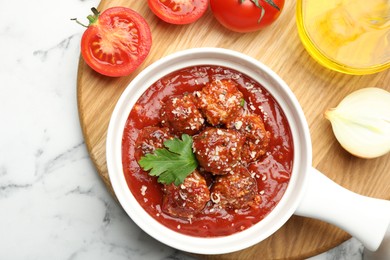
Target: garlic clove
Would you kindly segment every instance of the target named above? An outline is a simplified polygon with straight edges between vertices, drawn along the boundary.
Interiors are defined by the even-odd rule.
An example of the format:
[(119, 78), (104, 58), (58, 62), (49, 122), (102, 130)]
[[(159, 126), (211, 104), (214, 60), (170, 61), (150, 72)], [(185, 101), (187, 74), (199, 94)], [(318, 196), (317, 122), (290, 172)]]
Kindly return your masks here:
[(328, 109), (325, 113), (325, 117), (331, 122), (333, 131), (336, 138), (343, 148), (352, 154), (359, 157), (366, 158), (373, 158), (381, 156), (390, 151), (390, 93), (384, 89), (376, 88), (365, 88), (356, 91), (350, 94), (343, 99), (336, 108)]

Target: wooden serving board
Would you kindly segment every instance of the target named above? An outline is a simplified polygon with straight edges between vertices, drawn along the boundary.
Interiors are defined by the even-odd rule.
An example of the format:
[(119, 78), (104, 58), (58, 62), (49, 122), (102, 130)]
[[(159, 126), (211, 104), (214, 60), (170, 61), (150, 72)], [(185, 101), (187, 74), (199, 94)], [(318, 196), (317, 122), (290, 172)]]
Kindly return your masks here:
[[(222, 27), (214, 18), (210, 10), (198, 21), (189, 25), (171, 25), (161, 21), (149, 10), (146, 1), (134, 0), (103, 0), (98, 7), (99, 11), (114, 6), (124, 6), (132, 8), (144, 16), (151, 28), (153, 40), (151, 52), (140, 68), (127, 77), (111, 78), (100, 75), (91, 70), (81, 58), (79, 63), (78, 78), (78, 105), (80, 120), (87, 148), (100, 176), (109, 190), (115, 196), (109, 180), (106, 166), (105, 149), (106, 132), (111, 114), (120, 95), (132, 79), (144, 68), (160, 58), (177, 51), (195, 47), (221, 47), (238, 51), (256, 58), (268, 66), (281, 76), (292, 89), (302, 106), (310, 127), (313, 149), (313, 166), (344, 187), (361, 194), (390, 200), (390, 154), (375, 159), (367, 160), (354, 157), (341, 148), (334, 136), (329, 122), (323, 117), (323, 113), (327, 108), (336, 106), (348, 93), (361, 88), (371, 86), (381, 87), (390, 91), (390, 70), (373, 75), (361, 76), (346, 75), (323, 68), (310, 57), (299, 40), (295, 22), (295, 1), (287, 1), (281, 16), (273, 25), (259, 32), (243, 34), (232, 32)], [(199, 256), (203, 259), (302, 259), (321, 253), (338, 245), (350, 237), (347, 233), (329, 224), (316, 220), (293, 216), (280, 230), (264, 241), (250, 248), (231, 254), (212, 256)]]

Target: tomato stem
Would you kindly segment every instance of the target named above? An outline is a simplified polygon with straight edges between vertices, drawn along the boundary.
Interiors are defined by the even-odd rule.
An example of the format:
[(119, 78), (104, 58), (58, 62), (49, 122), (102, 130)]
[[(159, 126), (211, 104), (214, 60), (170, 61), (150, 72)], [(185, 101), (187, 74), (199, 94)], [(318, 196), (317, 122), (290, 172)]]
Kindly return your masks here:
[(87, 18), (89, 22), (89, 25), (87, 25), (84, 24), (77, 20), (77, 18), (72, 18), (70, 19), (77, 22), (75, 23), (77, 23), (82, 26), (88, 28), (89, 26), (90, 25), (95, 23), (98, 20), (100, 13), (95, 7), (92, 7), (91, 10), (93, 14), (94, 15), (88, 15)]
[[(249, 0), (255, 4), (255, 6), (261, 9), (261, 12), (260, 17), (257, 22), (260, 23), (262, 19), (265, 14), (265, 9), (259, 2), (259, 0)], [(272, 1), (274, 0), (262, 0), (264, 1), (268, 4), (275, 8), (279, 11), (280, 11), (280, 8)], [(240, 0), (240, 4), (244, 3), (247, 0)]]
[(77, 18), (72, 18), (69, 20), (76, 21), (76, 23), (77, 23), (82, 26), (88, 28), (88, 26), (78, 21)]
[(279, 11), (280, 11), (280, 8), (271, 0), (263, 0), (266, 2), (270, 5), (275, 8)]
[(94, 23), (98, 20), (100, 13), (95, 7), (92, 7), (91, 10), (93, 14), (94, 15), (88, 15), (87, 17), (88, 21), (89, 19), (90, 25)]

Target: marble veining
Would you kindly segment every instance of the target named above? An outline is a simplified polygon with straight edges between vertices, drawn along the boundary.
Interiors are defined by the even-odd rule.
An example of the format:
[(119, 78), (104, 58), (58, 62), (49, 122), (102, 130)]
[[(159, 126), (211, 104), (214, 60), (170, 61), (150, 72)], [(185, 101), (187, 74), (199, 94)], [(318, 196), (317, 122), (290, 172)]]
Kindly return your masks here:
[[(14, 260), (12, 259), (65, 259), (69, 260), (90, 259), (176, 259), (194, 259), (192, 256), (165, 246), (141, 231), (126, 214), (105, 188), (89, 158), (82, 135), (77, 111), (76, 84), (81, 35), (84, 29), (69, 19), (74, 17), (83, 18), (88, 14), (91, 7), (99, 3), (95, 0), (74, 0), (70, 1), (50, 0), (18, 0), (4, 2), (0, 11), (0, 119), (1, 123), (0, 150), (0, 259)], [(363, 247), (358, 241), (351, 239), (338, 247), (313, 258), (311, 260), (346, 259), (362, 259)]]

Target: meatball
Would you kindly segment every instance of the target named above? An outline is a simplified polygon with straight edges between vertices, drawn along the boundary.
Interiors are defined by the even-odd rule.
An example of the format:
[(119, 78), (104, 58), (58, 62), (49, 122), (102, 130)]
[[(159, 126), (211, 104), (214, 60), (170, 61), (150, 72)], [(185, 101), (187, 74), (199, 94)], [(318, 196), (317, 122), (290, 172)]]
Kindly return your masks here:
[(161, 122), (162, 126), (169, 127), (170, 131), (176, 134), (184, 134), (193, 135), (199, 132), (202, 128), (205, 120), (195, 104), (195, 99), (193, 95), (189, 95), (174, 96), (165, 101), (162, 107), (160, 112), (162, 121)]
[(266, 151), (269, 144), (270, 138), (270, 132), (266, 130), (263, 121), (258, 114), (243, 114), (237, 117), (236, 117), (227, 124), (228, 128), (235, 129), (244, 135), (245, 141), (241, 151), (241, 159), (248, 163), (255, 161), (261, 157)]
[(196, 96), (198, 97), (198, 105), (209, 123), (214, 126), (221, 124), (225, 124), (230, 118), (235, 116), (242, 108), (241, 104), (243, 99), (243, 95), (238, 89), (233, 81), (229, 80), (217, 80), (208, 84), (200, 91), (196, 92)]
[(191, 218), (202, 210), (210, 199), (210, 194), (205, 178), (196, 170), (187, 177), (181, 185), (177, 186), (173, 184), (168, 185), (164, 185), (164, 191), (162, 207), (163, 212), (169, 215), (174, 217)]
[(216, 204), (223, 208), (232, 209), (243, 209), (260, 203), (261, 199), (257, 193), (258, 189), (256, 180), (252, 177), (247, 169), (242, 166), (236, 167), (234, 173), (216, 177), (215, 182), (212, 187), (210, 196), (212, 201)]
[(142, 129), (139, 134), (135, 142), (135, 158), (138, 162), (141, 157), (149, 153), (153, 153), (157, 148), (164, 148), (164, 142), (169, 139), (173, 138), (169, 132), (168, 128), (162, 128), (155, 126), (149, 126)]
[(217, 175), (221, 175), (226, 174), (239, 164), (241, 148), (245, 140), (241, 134), (234, 130), (230, 129), (208, 128), (199, 134), (193, 137), (193, 149), (200, 166), (204, 168), (207, 171)]

